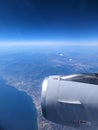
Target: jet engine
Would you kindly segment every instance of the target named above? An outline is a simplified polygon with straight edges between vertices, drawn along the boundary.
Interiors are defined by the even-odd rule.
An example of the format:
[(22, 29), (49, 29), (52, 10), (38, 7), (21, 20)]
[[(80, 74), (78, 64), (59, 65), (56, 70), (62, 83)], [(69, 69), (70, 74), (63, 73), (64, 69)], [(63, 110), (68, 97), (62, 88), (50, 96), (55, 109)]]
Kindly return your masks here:
[(43, 115), (46, 119), (56, 123), (77, 128), (88, 127), (94, 126), (98, 125), (98, 74), (73, 74), (75, 75), (61, 76), (50, 76), (46, 78), (45, 79), (42, 84), (42, 94), (41, 101), (42, 111)]

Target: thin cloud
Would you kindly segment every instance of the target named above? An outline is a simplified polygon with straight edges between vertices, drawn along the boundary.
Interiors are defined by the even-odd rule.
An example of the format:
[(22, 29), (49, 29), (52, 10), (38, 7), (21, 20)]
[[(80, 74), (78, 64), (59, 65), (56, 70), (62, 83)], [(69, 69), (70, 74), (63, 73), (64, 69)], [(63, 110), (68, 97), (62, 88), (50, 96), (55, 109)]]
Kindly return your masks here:
[(98, 46), (98, 41), (80, 41), (82, 42), (78, 41), (36, 41), (26, 42), (28, 41), (24, 42), (14, 42), (10, 41), (12, 42), (0, 42), (0, 46), (2, 47), (13, 46), (11, 47), (18, 46), (47, 46), (45, 47), (50, 46)]

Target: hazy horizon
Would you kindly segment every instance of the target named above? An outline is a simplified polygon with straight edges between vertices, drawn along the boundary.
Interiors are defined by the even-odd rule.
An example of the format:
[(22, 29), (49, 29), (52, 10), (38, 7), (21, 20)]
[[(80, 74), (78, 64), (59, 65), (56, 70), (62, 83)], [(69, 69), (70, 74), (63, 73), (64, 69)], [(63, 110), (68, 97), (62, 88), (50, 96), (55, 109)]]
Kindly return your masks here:
[[(49, 44), (52, 45), (58, 45), (54, 42), (58, 42), (58, 44), (61, 44), (60, 42), (64, 42), (62, 44), (69, 45), (67, 44), (74, 45), (84, 45), (84, 43), (88, 45), (92, 45), (94, 42), (94, 45), (98, 45), (98, 1), (94, 0), (65, 0), (60, 0), (62, 1), (56, 0), (57, 1), (51, 0), (48, 1), (44, 0), (43, 1), (37, 0), (18, 0), (14, 1), (10, 0), (2, 0), (0, 6), (0, 47), (6, 45), (4, 46), (8, 46), (14, 43), (14, 46), (18, 45), (19, 47), (19, 42), (22, 42), (21, 46), (22, 45), (33, 45), (29, 42), (39, 42), (35, 44), (41, 45), (40, 44), (49, 46)], [(42, 44), (43, 40), (44, 42), (46, 41), (47, 43)], [(50, 44), (52, 40), (53, 44)], [(65, 42), (68, 41), (68, 43)], [(6, 44), (3, 43), (5, 42)]]

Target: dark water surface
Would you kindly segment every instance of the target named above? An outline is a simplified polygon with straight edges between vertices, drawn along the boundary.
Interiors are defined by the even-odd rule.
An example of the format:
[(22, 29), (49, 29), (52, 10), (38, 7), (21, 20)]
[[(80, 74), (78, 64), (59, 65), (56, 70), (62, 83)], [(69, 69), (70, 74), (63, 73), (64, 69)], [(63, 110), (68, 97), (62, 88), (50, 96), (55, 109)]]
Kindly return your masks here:
[(0, 77), (0, 130), (37, 130), (37, 114), (35, 106), (32, 101), (31, 97), (28, 96), (25, 92), (21, 92), (14, 88), (6, 84), (6, 81), (4, 80)]

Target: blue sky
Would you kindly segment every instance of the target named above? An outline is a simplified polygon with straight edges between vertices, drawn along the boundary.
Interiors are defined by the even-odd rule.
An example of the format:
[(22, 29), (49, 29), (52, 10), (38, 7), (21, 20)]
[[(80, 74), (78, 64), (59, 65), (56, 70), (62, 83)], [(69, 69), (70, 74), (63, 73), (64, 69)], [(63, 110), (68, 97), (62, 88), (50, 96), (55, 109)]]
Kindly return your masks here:
[(96, 0), (4, 0), (0, 2), (0, 44), (7, 43), (9, 44), (9, 42), (13, 44), (17, 44), (15, 42), (27, 43), (33, 41), (32, 43), (36, 42), (37, 41), (41, 43), (43, 41), (51, 42), (58, 41), (58, 45), (61, 41), (66, 43), (67, 41), (72, 44), (76, 44), (76, 42), (80, 43), (80, 44), (84, 43), (91, 44), (96, 42), (97, 44), (98, 38), (98, 1)]

